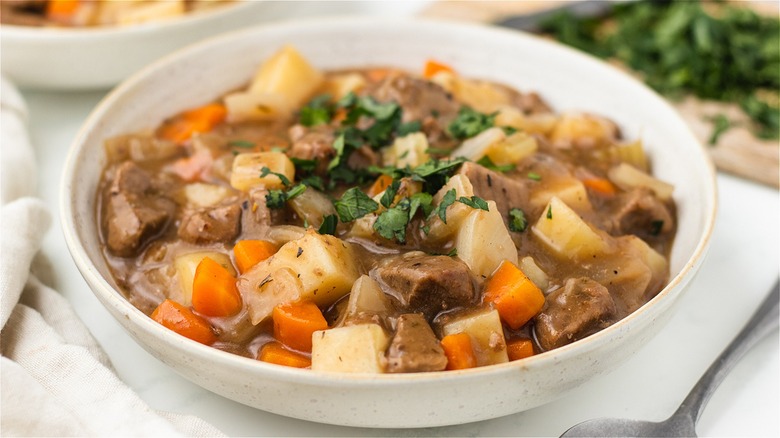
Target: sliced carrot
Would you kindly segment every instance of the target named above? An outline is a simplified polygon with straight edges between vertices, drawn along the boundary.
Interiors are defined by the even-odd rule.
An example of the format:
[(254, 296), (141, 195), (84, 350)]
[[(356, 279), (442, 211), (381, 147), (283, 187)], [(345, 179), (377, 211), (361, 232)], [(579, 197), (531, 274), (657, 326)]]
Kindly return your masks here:
[(340, 123), (346, 119), (348, 113), (346, 109), (344, 108), (337, 108), (333, 116), (332, 121), (338, 123)]
[(589, 178), (582, 181), (585, 186), (590, 189), (596, 192), (605, 196), (614, 196), (616, 193), (616, 188), (612, 182), (607, 179), (603, 178)]
[(383, 80), (388, 76), (389, 76), (393, 69), (387, 68), (373, 68), (367, 71), (366, 70), (366, 75), (369, 80), (373, 82), (379, 82)]
[(181, 335), (206, 345), (212, 345), (217, 339), (209, 323), (203, 318), (195, 314), (188, 308), (170, 299), (166, 299), (151, 313), (151, 318), (165, 327)]
[(270, 363), (299, 368), (307, 368), (311, 366), (311, 359), (301, 354), (288, 350), (277, 342), (272, 342), (263, 346), (258, 355), (258, 360)]
[(255, 265), (276, 253), (277, 247), (271, 242), (260, 240), (241, 240), (236, 243), (233, 249), (235, 260), (240, 273), (246, 272)]
[(535, 355), (533, 343), (530, 339), (514, 339), (507, 342), (507, 353), (510, 361), (514, 361)]
[(168, 122), (161, 127), (159, 134), (164, 139), (177, 143), (182, 143), (186, 141), (196, 132), (208, 132), (226, 119), (227, 111), (224, 105), (217, 103), (212, 103), (204, 106), (187, 111), (183, 113), (178, 117)]
[(392, 183), (393, 179), (391, 176), (384, 174), (380, 175), (369, 189), (367, 193), (369, 197), (373, 197), (382, 192), (386, 190)]
[(199, 149), (193, 154), (187, 157), (180, 158), (173, 162), (167, 169), (173, 172), (185, 181), (190, 182), (203, 179), (209, 174), (214, 160), (210, 152), (205, 149)]
[(440, 72), (444, 72), (455, 73), (454, 69), (451, 66), (431, 59), (426, 62), (424, 67), (423, 76), (427, 79), (431, 78)]
[(53, 21), (63, 24), (72, 24), (74, 18), (79, 8), (80, 4), (80, 0), (49, 0), (46, 5), (46, 9), (45, 13), (47, 18)]
[(197, 312), (210, 316), (230, 316), (239, 312), (242, 306), (242, 301), (236, 285), (236, 278), (224, 267), (209, 257), (205, 257), (198, 265), (195, 271), (192, 293), (192, 306)]
[(477, 361), (472, 345), (471, 338), (467, 333), (460, 333), (445, 336), (440, 342), (447, 358), (447, 370), (454, 370), (472, 368), (476, 367)]
[(283, 344), (292, 349), (304, 352), (311, 352), (312, 346), (312, 335), (315, 331), (328, 329), (328, 324), (317, 305), (312, 302), (306, 301), (299, 302), (291, 303), (280, 305), (274, 308), (273, 313), (274, 337)]
[(539, 288), (516, 266), (505, 259), (486, 284), (484, 291), (484, 301), (493, 303), (501, 318), (511, 329), (517, 329), (524, 325), (542, 309), (545, 301), (545, 297)]

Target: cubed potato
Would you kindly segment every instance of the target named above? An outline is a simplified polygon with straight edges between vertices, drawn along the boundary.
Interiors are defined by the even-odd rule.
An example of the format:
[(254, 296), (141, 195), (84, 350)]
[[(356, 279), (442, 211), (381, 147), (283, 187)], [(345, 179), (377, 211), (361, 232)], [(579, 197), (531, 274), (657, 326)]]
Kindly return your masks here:
[(366, 85), (366, 81), (362, 74), (355, 73), (346, 73), (333, 75), (325, 79), (324, 88), (325, 93), (329, 94), (334, 101), (337, 101), (351, 92), (356, 93), (362, 89)]
[(420, 132), (415, 132), (402, 137), (396, 138), (393, 144), (383, 150), (383, 163), (386, 165), (395, 165), (395, 167), (403, 168), (408, 165), (413, 168), (428, 161), (430, 157), (426, 151), (429, 147), (428, 141), (424, 133)]
[(246, 153), (237, 155), (233, 162), (232, 171), (230, 180), (231, 186), (239, 190), (246, 191), (254, 187), (263, 187), (269, 189), (279, 189), (284, 188), (284, 184), (279, 177), (273, 174), (269, 174), (263, 177), (260, 177), (262, 169), (266, 166), (271, 172), (282, 174), (291, 182), (294, 180), (295, 172), (294, 164), (283, 152), (259, 152), (257, 153)]
[(463, 78), (449, 71), (440, 71), (433, 76), (430, 80), (441, 86), (446, 90), (453, 94), (457, 99), (473, 109), (485, 113), (491, 113), (504, 106), (508, 105), (510, 101), (508, 93), (503, 89), (489, 82)]
[(495, 143), (488, 147), (486, 154), (492, 162), (498, 165), (503, 165), (516, 164), (523, 159), (535, 153), (539, 149), (535, 138), (524, 132), (516, 132), (503, 140)]
[(532, 233), (556, 254), (561, 257), (572, 259), (585, 259), (603, 253), (608, 250), (607, 236), (603, 233), (599, 233), (587, 223), (573, 210), (557, 197), (552, 197), (538, 220), (531, 228)]
[(508, 362), (508, 356), (502, 324), (497, 309), (486, 309), (478, 312), (469, 314), (448, 322), (441, 328), (444, 336), (461, 333), (470, 335), (477, 360), (477, 366), (482, 366)]
[(488, 201), (489, 210), (472, 209), (459, 226), (455, 241), (458, 257), (466, 263), (474, 274), (486, 278), (490, 276), (503, 260), (508, 260), (516, 265), (518, 260), (517, 250), (514, 244), (494, 201)]
[(312, 370), (319, 371), (355, 373), (383, 373), (385, 368), (385, 361), (384, 354), (390, 338), (378, 324), (360, 324), (313, 332), (312, 338)]
[(517, 108), (512, 106), (502, 106), (498, 111), (493, 123), (497, 126), (506, 126), (521, 130), (529, 134), (540, 134), (547, 135), (554, 129), (558, 121), (558, 116), (553, 113), (541, 113), (526, 115)]
[(302, 227), (294, 225), (277, 225), (269, 228), (267, 235), (267, 239), (276, 245), (279, 246), (283, 245), (293, 240), (297, 240), (303, 238), (306, 234), (306, 229)]
[(344, 320), (347, 324), (351, 320), (359, 319), (363, 317), (369, 317), (372, 315), (383, 315), (390, 311), (390, 301), (376, 281), (366, 275), (362, 275), (353, 285), (350, 294), (344, 317)]
[(270, 272), (258, 282), (255, 277), (244, 275), (238, 278), (237, 284), (246, 304), (252, 324), (256, 325), (272, 315), (273, 309), (278, 305), (300, 300), (303, 294), (303, 285), (296, 271), (287, 267), (281, 267)]
[[(426, 238), (432, 242), (441, 242), (448, 239), (454, 235), (467, 215), (473, 211), (471, 207), (455, 201), (446, 211), (447, 222), (446, 224), (437, 216), (431, 219), (429, 225), (429, 232)], [(463, 197), (469, 198), (474, 195), (474, 190), (470, 181), (467, 176), (460, 174), (456, 174), (450, 178), (448, 182), (433, 196), (433, 203), (436, 207), (440, 204), (445, 194), (450, 190), (455, 189), (456, 199)]]
[(618, 138), (619, 131), (616, 125), (611, 121), (605, 118), (591, 114), (581, 113), (563, 113), (550, 134), (550, 141), (555, 145), (559, 147), (568, 147), (572, 146), (583, 147), (595, 147), (612, 142)]
[(229, 188), (224, 186), (214, 184), (202, 183), (192, 183), (184, 186), (183, 191), (185, 197), (188, 204), (197, 207), (211, 207), (218, 204), (235, 192)]
[(278, 94), (265, 93), (236, 92), (224, 96), (224, 103), (227, 110), (228, 120), (232, 122), (274, 120), (288, 118), (291, 114), (292, 110), (287, 99)]
[(456, 149), (450, 155), (454, 157), (464, 157), (472, 161), (476, 161), (487, 155), (488, 151), (496, 144), (506, 139), (506, 135), (502, 129), (498, 127), (493, 127), (482, 132), (471, 138), (467, 139)]
[[(322, 235), (310, 230), (303, 238), (291, 241), (283, 245), (274, 256), (261, 262), (240, 277), (238, 286), (247, 303), (252, 321), (256, 324), (271, 315), (267, 307), (258, 308), (249, 297), (254, 294), (263, 294), (270, 283), (266, 280), (268, 276), (283, 268), (289, 268), (300, 281), (300, 299), (307, 299), (322, 307), (328, 306), (349, 292), (354, 282), (360, 275), (358, 264), (350, 244), (330, 235)], [(258, 287), (265, 281), (264, 288)], [(287, 301), (279, 301), (275, 304), (281, 304)]]
[(573, 177), (563, 177), (559, 178), (552, 178), (545, 180), (542, 186), (532, 192), (530, 202), (534, 208), (538, 208), (547, 205), (552, 198), (556, 197), (562, 201), (571, 208), (580, 213), (587, 213), (592, 211), (592, 207), (584, 184), (579, 180)]
[(622, 163), (608, 170), (608, 178), (619, 187), (626, 190), (638, 187), (645, 187), (651, 190), (661, 199), (665, 201), (670, 199), (674, 190), (674, 186), (658, 179), (626, 163)]
[(195, 272), (198, 265), (205, 257), (208, 257), (227, 269), (232, 275), (236, 276), (236, 271), (228, 255), (220, 252), (212, 251), (200, 251), (179, 255), (174, 260), (174, 266), (176, 270), (177, 280), (180, 286), (181, 294), (181, 298), (177, 299), (172, 296), (170, 298), (185, 306), (190, 306), (191, 302), (193, 283)]
[(304, 192), (289, 201), (289, 205), (296, 213), (301, 218), (310, 226), (318, 229), (321, 225), (325, 216), (336, 214), (333, 204), (327, 196), (313, 188), (308, 187)]
[(521, 259), (518, 266), (521, 271), (538, 287), (544, 292), (549, 288), (549, 279), (546, 273), (539, 267), (531, 256), (526, 256)]
[(296, 49), (289, 45), (282, 48), (263, 63), (254, 78), (248, 90), (248, 93), (277, 95), (283, 97), (287, 108), (298, 108), (322, 85), (324, 77), (322, 73), (311, 65)]
[(643, 143), (641, 139), (638, 139), (632, 142), (617, 144), (615, 147), (615, 151), (618, 158), (622, 161), (633, 166), (638, 169), (644, 172), (648, 172), (649, 168), (648, 160), (644, 148)]

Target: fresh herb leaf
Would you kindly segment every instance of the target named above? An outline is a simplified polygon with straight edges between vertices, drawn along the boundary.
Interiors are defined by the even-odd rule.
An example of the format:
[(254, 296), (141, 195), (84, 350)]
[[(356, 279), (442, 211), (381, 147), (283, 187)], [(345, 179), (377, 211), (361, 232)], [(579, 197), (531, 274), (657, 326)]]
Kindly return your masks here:
[(447, 254), (447, 256), (452, 257), (456, 257), (458, 254), (457, 247), (453, 247)]
[(524, 213), (521, 209), (517, 208), (513, 208), (509, 210), (509, 230), (515, 232), (523, 232), (527, 227), (528, 223)]
[(315, 171), (317, 166), (316, 160), (312, 159), (303, 159), (294, 157), (290, 157), (290, 159), (294, 165), (296, 172), (305, 173), (310, 173)]
[(304, 192), (305, 192), (307, 188), (308, 187), (302, 184), (297, 184), (297, 185), (293, 187), (289, 190), (286, 192), (287, 198), (288, 201), (298, 196)]
[(409, 220), (409, 213), (400, 207), (393, 207), (381, 213), (377, 218), (372, 228), (381, 236), (390, 240), (394, 239), (401, 243), (404, 243), (406, 239), (406, 230)]
[(467, 106), (462, 106), (459, 111), (455, 120), (448, 126), (447, 130), (452, 137), (458, 139), (464, 139), (472, 137), (493, 126), (495, 117), (498, 113), (488, 114), (480, 113)]
[(271, 171), (268, 167), (263, 167), (261, 170), (260, 176), (258, 177), (263, 178), (269, 175), (273, 175), (279, 178), (282, 183), (285, 187), (289, 187), (291, 185), (291, 181), (283, 174)]
[(450, 149), (438, 148), (437, 148), (430, 147), (425, 150), (425, 152), (430, 155), (435, 155), (444, 156), (448, 155), (451, 151)]
[(421, 131), (422, 125), (419, 120), (413, 120), (399, 125), (396, 131), (396, 135), (400, 138), (409, 134)]
[(509, 136), (518, 132), (518, 129), (511, 126), (502, 126), (501, 128), (507, 137), (508, 136)]
[(456, 192), (454, 188), (446, 192), (438, 206), (436, 208), (434, 212), (445, 224), (447, 223), (446, 216), (446, 209), (454, 203), (456, 199)]
[(527, 177), (532, 180), (536, 181), (540, 181), (542, 178), (543, 177), (539, 174), (535, 172), (528, 172)]
[(335, 235), (336, 230), (338, 221), (338, 218), (336, 214), (330, 214), (332, 215), (327, 215), (323, 217), (323, 221), (318, 230), (318, 234), (326, 234)]
[(320, 176), (314, 175), (313, 175), (302, 178), (299, 183), (311, 187), (320, 191), (325, 191), (325, 185), (323, 180)]
[(443, 174), (453, 170), (461, 164), (467, 161), (465, 158), (460, 157), (448, 160), (438, 160), (432, 159), (412, 169), (412, 175), (424, 179), (436, 174)]
[(433, 209), (432, 203), (433, 199), (432, 195), (422, 192), (420, 193), (416, 193), (409, 198), (410, 202), (410, 209), (409, 214), (410, 220), (414, 217), (419, 208), (421, 209), (424, 217), (428, 217)]
[(302, 184), (297, 184), (297, 185), (286, 191), (278, 189), (269, 190), (265, 197), (267, 207), (271, 209), (280, 209), (285, 206), (286, 202), (298, 196), (304, 192), (307, 187)]
[(400, 186), (400, 180), (394, 180), (385, 190), (380, 200), (381, 205), (389, 209), (394, 200)]
[(308, 127), (327, 124), (331, 121), (333, 113), (333, 107), (330, 103), (331, 96), (324, 94), (312, 99), (308, 104), (301, 108), (299, 118), (301, 124)]
[(470, 198), (464, 197), (459, 197), (458, 202), (462, 203), (472, 208), (476, 209), (480, 209), (486, 211), (490, 211), (487, 202), (483, 199), (479, 197), (475, 196), (471, 196)]
[(244, 140), (232, 140), (227, 143), (230, 147), (244, 148), (248, 149), (249, 148), (254, 148), (256, 143), (248, 141)]
[(713, 130), (708, 142), (709, 145), (715, 145), (718, 141), (719, 137), (725, 132), (732, 127), (730, 120), (723, 114), (719, 114), (715, 116), (708, 119), (713, 123)]
[(476, 163), (481, 165), (484, 167), (497, 172), (505, 173), (515, 169), (515, 166), (511, 164), (503, 165), (496, 165), (487, 155), (479, 159)]
[(370, 213), (376, 211), (379, 206), (376, 202), (363, 192), (357, 187), (353, 187), (344, 192), (341, 199), (335, 201), (334, 205), (341, 221), (346, 223), (353, 221)]
[(553, 217), (551, 204), (550, 206), (549, 204), (548, 209), (546, 214), (546, 218), (548, 219), (552, 219)]

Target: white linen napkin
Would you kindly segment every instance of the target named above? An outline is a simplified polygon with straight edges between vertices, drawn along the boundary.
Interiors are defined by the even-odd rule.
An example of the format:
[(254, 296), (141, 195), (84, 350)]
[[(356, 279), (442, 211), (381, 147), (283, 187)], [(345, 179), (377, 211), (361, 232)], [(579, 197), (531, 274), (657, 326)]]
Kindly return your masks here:
[(0, 124), (0, 263), (0, 347), (2, 354), (0, 365), (0, 436), (224, 436), (221, 432), (200, 418), (152, 410), (145, 402), (117, 377), (107, 356), (64, 297), (38, 280), (30, 271), (33, 259), (51, 222), (49, 213), (43, 202), (33, 197), (36, 191), (36, 165), (26, 128), (27, 112), (23, 99), (13, 85), (2, 78), (0, 90), (1, 115)]

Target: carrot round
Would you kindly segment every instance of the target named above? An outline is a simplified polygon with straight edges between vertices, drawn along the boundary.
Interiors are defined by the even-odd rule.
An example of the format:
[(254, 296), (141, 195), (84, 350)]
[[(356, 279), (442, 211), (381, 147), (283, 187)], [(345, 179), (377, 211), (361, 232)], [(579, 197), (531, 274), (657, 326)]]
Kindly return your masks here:
[(274, 335), (276, 339), (286, 346), (292, 349), (304, 352), (311, 352), (312, 346), (312, 334), (316, 331), (328, 329), (328, 324), (317, 305), (308, 301), (301, 301), (280, 305), (274, 308), (273, 313)]
[(281, 365), (299, 368), (307, 368), (311, 366), (311, 359), (301, 354), (290, 351), (277, 342), (272, 342), (263, 346), (258, 355), (257, 359), (266, 362)]
[(151, 318), (165, 327), (183, 336), (206, 345), (212, 345), (217, 339), (209, 323), (201, 317), (195, 314), (188, 308), (170, 299), (166, 299), (151, 313)]
[(74, 18), (79, 8), (80, 4), (80, 0), (49, 0), (46, 5), (46, 9), (45, 13), (47, 18), (62, 24), (72, 24)]
[(424, 68), (423, 75), (426, 79), (430, 79), (438, 73), (443, 71), (445, 72), (454, 73), (454, 69), (450, 66), (446, 64), (430, 59), (425, 64)]
[(444, 350), (448, 362), (446, 368), (448, 370), (454, 370), (472, 368), (476, 367), (477, 361), (472, 345), (471, 338), (467, 333), (460, 333), (445, 336), (441, 341), (441, 345)]
[(230, 316), (239, 312), (242, 306), (242, 301), (236, 285), (236, 278), (221, 265), (209, 257), (205, 257), (198, 265), (196, 269), (193, 282), (192, 301), (193, 308), (200, 313), (210, 316)]
[(236, 264), (240, 273), (246, 272), (255, 265), (273, 255), (277, 250), (276, 246), (270, 242), (261, 240), (242, 240), (235, 243), (233, 250)]
[(517, 329), (524, 325), (542, 309), (545, 301), (545, 297), (539, 288), (516, 266), (505, 259), (486, 284), (484, 292), (484, 301), (492, 303), (505, 323), (513, 329)]
[(380, 193), (384, 191), (391, 185), (393, 181), (392, 177), (388, 175), (382, 174), (376, 180), (369, 189), (367, 194), (369, 197), (373, 197)]
[(208, 132), (226, 119), (227, 111), (224, 105), (217, 103), (212, 103), (184, 112), (178, 117), (162, 126), (159, 135), (163, 138), (176, 143), (182, 143), (189, 139), (195, 132)]
[(603, 178), (589, 178), (582, 181), (585, 186), (593, 191), (605, 196), (614, 196), (616, 192), (616, 188), (612, 182), (607, 179)]
[(510, 361), (514, 361), (535, 355), (533, 343), (530, 339), (514, 339), (507, 342), (507, 353)]

